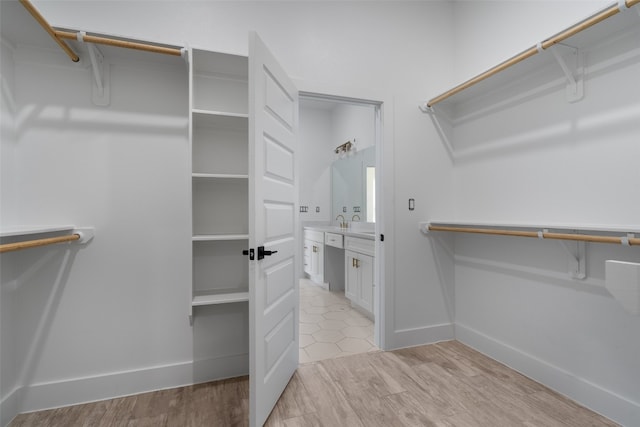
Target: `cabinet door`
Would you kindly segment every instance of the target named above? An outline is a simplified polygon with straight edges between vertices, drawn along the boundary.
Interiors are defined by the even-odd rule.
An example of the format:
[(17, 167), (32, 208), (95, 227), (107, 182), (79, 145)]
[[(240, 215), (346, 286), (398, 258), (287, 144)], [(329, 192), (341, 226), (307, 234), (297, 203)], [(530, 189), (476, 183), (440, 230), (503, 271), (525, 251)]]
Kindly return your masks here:
[(373, 257), (366, 255), (358, 254), (357, 268), (359, 279), (359, 289), (358, 302), (361, 306), (363, 308), (370, 312), (373, 312), (373, 286), (374, 278)]
[(304, 259), (303, 264), (304, 272), (310, 275), (312, 274), (312, 252), (313, 242), (309, 240), (305, 240), (304, 243), (303, 255)]
[(298, 253), (298, 228), (297, 200), (298, 190), (297, 152), (298, 91), (256, 33), (251, 33), (249, 51), (249, 229), (249, 243), (252, 248), (263, 246), (270, 256), (250, 261), (249, 286), (250, 408), (250, 426), (262, 426), (297, 368), (299, 351), (298, 327), (299, 309), (299, 290), (297, 285)]
[(357, 253), (349, 251), (345, 251), (345, 296), (351, 300), (357, 303), (358, 301), (358, 271), (356, 267), (355, 267), (358, 255)]
[(324, 270), (324, 249), (323, 245), (317, 242), (313, 242), (312, 259), (312, 274), (317, 278), (322, 278)]

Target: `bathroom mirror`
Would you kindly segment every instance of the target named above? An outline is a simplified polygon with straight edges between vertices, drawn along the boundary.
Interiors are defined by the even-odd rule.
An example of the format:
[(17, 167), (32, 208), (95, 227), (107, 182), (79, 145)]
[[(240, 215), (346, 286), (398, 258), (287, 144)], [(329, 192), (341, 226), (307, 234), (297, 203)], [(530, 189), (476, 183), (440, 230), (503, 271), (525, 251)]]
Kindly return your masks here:
[(361, 219), (355, 221), (364, 222), (375, 222), (375, 147), (372, 146), (334, 161), (331, 168), (332, 214), (332, 219), (342, 214), (347, 222), (352, 222), (355, 214)]

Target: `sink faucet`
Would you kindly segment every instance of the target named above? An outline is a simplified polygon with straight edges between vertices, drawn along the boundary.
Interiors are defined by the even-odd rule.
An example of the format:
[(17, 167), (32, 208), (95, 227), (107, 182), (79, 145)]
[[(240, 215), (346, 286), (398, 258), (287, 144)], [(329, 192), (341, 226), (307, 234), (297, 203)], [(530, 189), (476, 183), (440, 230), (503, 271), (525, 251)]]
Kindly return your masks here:
[(336, 220), (338, 220), (338, 218), (342, 218), (342, 220), (339, 224), (340, 228), (347, 228), (347, 224), (345, 219), (343, 215), (339, 214), (338, 216), (337, 214)]
[(352, 217), (352, 222), (355, 222), (356, 220), (355, 218), (357, 217), (357, 221), (360, 221), (361, 219), (359, 215), (355, 214)]

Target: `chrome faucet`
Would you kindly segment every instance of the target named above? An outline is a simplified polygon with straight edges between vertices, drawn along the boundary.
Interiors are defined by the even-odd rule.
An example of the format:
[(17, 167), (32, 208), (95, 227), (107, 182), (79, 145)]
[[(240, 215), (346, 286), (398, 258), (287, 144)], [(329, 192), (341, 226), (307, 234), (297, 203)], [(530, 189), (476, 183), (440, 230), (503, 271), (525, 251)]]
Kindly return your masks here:
[(338, 220), (338, 218), (342, 218), (342, 220), (339, 224), (340, 228), (347, 228), (347, 224), (345, 219), (343, 215), (339, 214), (338, 216), (337, 214), (336, 220)]
[(359, 215), (358, 214), (354, 214), (352, 217), (352, 222), (355, 222), (356, 220), (355, 218), (357, 217), (357, 221), (360, 221), (361, 219)]

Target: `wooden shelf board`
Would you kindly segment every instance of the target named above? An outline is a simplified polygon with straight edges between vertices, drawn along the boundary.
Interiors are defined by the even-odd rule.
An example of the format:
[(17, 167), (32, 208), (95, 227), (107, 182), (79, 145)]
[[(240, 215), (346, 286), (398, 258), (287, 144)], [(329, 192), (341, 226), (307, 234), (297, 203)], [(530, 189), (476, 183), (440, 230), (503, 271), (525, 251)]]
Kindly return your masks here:
[(249, 295), (248, 291), (240, 292), (201, 292), (194, 294), (192, 301), (192, 306), (200, 306), (222, 304), (241, 302), (245, 302), (249, 300)]
[(220, 111), (203, 109), (193, 108), (191, 113), (195, 116), (202, 118), (210, 117), (229, 118), (248, 119), (249, 115), (246, 113), (239, 113)]
[(202, 173), (192, 173), (192, 177), (195, 179), (248, 179), (248, 174), (222, 174)]
[(249, 234), (226, 234), (204, 235), (200, 234), (198, 235), (194, 235), (192, 238), (193, 241), (223, 241), (244, 240), (249, 240)]
[(192, 111), (193, 128), (209, 128), (224, 129), (240, 131), (248, 131), (248, 114), (229, 112), (211, 110), (197, 109), (193, 108)]

